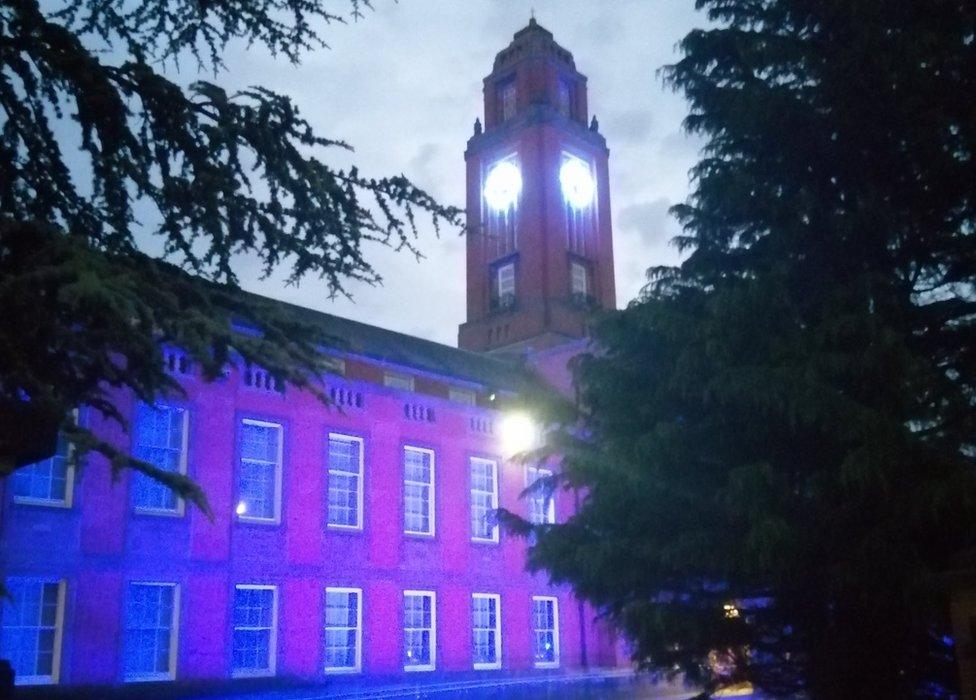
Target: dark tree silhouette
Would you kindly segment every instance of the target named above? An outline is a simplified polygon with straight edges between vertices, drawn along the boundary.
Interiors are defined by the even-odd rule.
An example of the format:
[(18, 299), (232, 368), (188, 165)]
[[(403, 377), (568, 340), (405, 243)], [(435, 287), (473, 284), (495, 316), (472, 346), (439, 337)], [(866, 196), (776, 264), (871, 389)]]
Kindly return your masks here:
[[(259, 44), (292, 63), (322, 42), (314, 27), (356, 16), (369, 4), (361, 0), (143, 0), (133, 3), (69, 0), (41, 5), (35, 0), (5, 0), (0, 7), (0, 384), (0, 476), (52, 452), (57, 431), (66, 433), (82, 453), (94, 448), (109, 457), (114, 469), (132, 467), (159, 479), (206, 509), (206, 499), (189, 479), (140, 462), (102, 442), (69, 418), (78, 406), (89, 406), (122, 421), (112, 402), (113, 390), (130, 389), (145, 401), (180, 388), (164, 371), (161, 348), (172, 344), (188, 351), (207, 379), (216, 379), (236, 356), (267, 368), (280, 380), (315, 391), (323, 366), (316, 350), (322, 338), (275, 306), (238, 293), (235, 256), (257, 256), (266, 275), (285, 265), (292, 283), (310, 275), (324, 279), (335, 295), (349, 279), (377, 282), (378, 276), (364, 256), (371, 243), (415, 250), (415, 214), (422, 212), (439, 223), (458, 224), (458, 210), (442, 206), (402, 176), (375, 179), (319, 161), (320, 154), (347, 144), (317, 135), (287, 97), (258, 86), (230, 95), (215, 82), (199, 81), (184, 88), (167, 77), (166, 66), (189, 62), (205, 73), (220, 73), (225, 48), (233, 41)], [(151, 257), (136, 245), (137, 210), (165, 247), (164, 259)], [(242, 324), (260, 330), (259, 334), (234, 331)]]
[(878, 698), (935, 695), (952, 680), (944, 575), (976, 542), (976, 161), (976, 5), (964, 0), (892, 3), (879, 0), (698, 0), (715, 28), (693, 31), (680, 42), (685, 57), (664, 71), (668, 83), (686, 94), (692, 106), (685, 127), (707, 140), (688, 202), (673, 208), (685, 231), (676, 242), (689, 255), (679, 268), (653, 269), (643, 295), (626, 309), (603, 318), (595, 334), (602, 351), (581, 359), (577, 370), (582, 421), (553, 438), (565, 456), (564, 482), (585, 494), (580, 512), (563, 525), (538, 529), (530, 561), (601, 606), (634, 641), (637, 660), (662, 673), (680, 670), (707, 686), (745, 679), (776, 695), (804, 691), (817, 698)]

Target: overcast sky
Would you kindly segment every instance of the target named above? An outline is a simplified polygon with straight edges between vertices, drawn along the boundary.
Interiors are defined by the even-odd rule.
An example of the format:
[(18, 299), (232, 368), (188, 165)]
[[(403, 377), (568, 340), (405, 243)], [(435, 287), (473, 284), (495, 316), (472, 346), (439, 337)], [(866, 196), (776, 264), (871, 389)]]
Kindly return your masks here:
[[(668, 242), (678, 229), (666, 209), (686, 196), (689, 170), (696, 160), (699, 144), (683, 135), (680, 124), (688, 108), (682, 96), (664, 88), (657, 69), (677, 58), (676, 44), (691, 28), (705, 23), (688, 0), (373, 0), (374, 10), (354, 24), (325, 27), (322, 33), (331, 48), (306, 55), (298, 67), (255, 50), (233, 51), (227, 56), (228, 72), (218, 80), (229, 87), (260, 84), (291, 96), (320, 135), (345, 140), (355, 147), (355, 161), (365, 175), (405, 174), (444, 203), (464, 205), (464, 149), (476, 117), (482, 116), (482, 79), (490, 72), (494, 55), (510, 43), (513, 33), (526, 25), (534, 6), (538, 23), (553, 32), (556, 41), (573, 53), (577, 68), (588, 77), (590, 111), (597, 116), (611, 152), (610, 169), (618, 306), (623, 306), (638, 293), (646, 267), (675, 262), (678, 254)], [(375, 248), (369, 258), (384, 279), (383, 286), (350, 285), (354, 300), (329, 300), (324, 283), (309, 278), (298, 287), (285, 287), (279, 277), (261, 281), (249, 269), (241, 276), (244, 286), (259, 293), (455, 346), (458, 326), (464, 319), (464, 239), (451, 230), (436, 238), (426, 221), (419, 244), (426, 258), (418, 263), (411, 255)]]

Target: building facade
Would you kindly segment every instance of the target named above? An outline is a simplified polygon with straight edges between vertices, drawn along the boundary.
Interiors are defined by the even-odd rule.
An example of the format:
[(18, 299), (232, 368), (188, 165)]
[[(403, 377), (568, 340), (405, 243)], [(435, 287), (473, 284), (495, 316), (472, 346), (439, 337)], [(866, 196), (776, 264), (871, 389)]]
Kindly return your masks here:
[(587, 311), (614, 305), (606, 146), (587, 114), (585, 81), (570, 56), (534, 19), (497, 58), (485, 85), (485, 124), (468, 143), (468, 311), (457, 349), (317, 312), (295, 309), (343, 342), (324, 349), (332, 370), (322, 381), (332, 405), (293, 387), (282, 387), (262, 368), (238, 364), (220, 381), (205, 383), (179, 348), (165, 349), (166, 367), (185, 388), (185, 396), (148, 405), (121, 393), (117, 404), (131, 422), (130, 431), (82, 408), (78, 417), (107, 440), (160, 467), (186, 473), (202, 486), (212, 507), (212, 519), (144, 476), (126, 471), (115, 483), (104, 460), (92, 456), (77, 474), (62, 444), (57, 456), (23, 469), (2, 484), (0, 554), (10, 598), (0, 611), (0, 657), (11, 659), (19, 683), (68, 685), (277, 676), (325, 680), (452, 674), (548, 673), (618, 663), (615, 641), (570, 590), (525, 571), (526, 541), (500, 530), (492, 514), (500, 506), (538, 522), (555, 522), (571, 515), (576, 497), (568, 491), (522, 495), (524, 489), (558, 465), (523, 464), (509, 458), (534, 429), (526, 416), (505, 412), (506, 401), (531, 391), (570, 391), (566, 362), (584, 346)]

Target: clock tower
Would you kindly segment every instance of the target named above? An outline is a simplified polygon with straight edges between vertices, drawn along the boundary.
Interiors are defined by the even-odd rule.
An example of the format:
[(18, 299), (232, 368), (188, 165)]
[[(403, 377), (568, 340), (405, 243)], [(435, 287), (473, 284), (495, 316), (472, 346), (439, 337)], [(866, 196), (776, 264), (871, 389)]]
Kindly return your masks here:
[(615, 308), (615, 296), (608, 174), (608, 149), (595, 119), (588, 119), (586, 77), (577, 71), (571, 54), (555, 42), (551, 33), (532, 19), (495, 58), (492, 72), (484, 81), (484, 128), (478, 120), (465, 153), (467, 172), (467, 320), (459, 328), (459, 347), (477, 351), (515, 351), (547, 349), (587, 335), (587, 318), (593, 310)]

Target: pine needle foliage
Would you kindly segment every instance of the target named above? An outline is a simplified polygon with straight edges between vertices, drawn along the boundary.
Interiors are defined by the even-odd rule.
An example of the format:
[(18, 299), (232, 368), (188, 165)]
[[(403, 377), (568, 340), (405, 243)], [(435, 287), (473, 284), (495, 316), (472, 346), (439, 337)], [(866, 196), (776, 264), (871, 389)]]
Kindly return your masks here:
[(676, 243), (688, 254), (681, 267), (653, 269), (640, 299), (599, 321), (595, 334), (600, 351), (579, 359), (580, 422), (558, 436), (557, 447), (565, 453), (565, 483), (584, 494), (581, 510), (565, 524), (538, 530), (530, 561), (599, 606), (633, 640), (635, 660), (659, 673), (681, 673), (707, 690), (743, 679), (774, 695), (825, 698), (889, 698), (945, 695), (953, 685), (952, 642), (948, 635), (946, 578), (976, 546), (976, 62), (976, 4), (962, 0), (893, 3), (879, 0), (697, 0), (713, 27), (691, 32), (679, 43), (684, 57), (664, 70), (665, 80), (691, 102), (685, 128), (706, 141), (688, 201), (672, 210), (684, 228)]
[[(116, 470), (131, 466), (162, 480), (206, 510), (206, 498), (189, 479), (157, 470), (102, 442), (70, 419), (76, 407), (89, 406), (124, 423), (112, 399), (125, 389), (147, 402), (180, 389), (164, 371), (160, 347), (166, 343), (185, 349), (210, 381), (237, 360), (260, 364), (281, 380), (314, 391), (323, 369), (317, 349), (326, 340), (273, 305), (240, 296), (235, 262), (242, 254), (259, 260), (265, 275), (284, 268), (293, 284), (309, 276), (325, 280), (332, 294), (344, 294), (347, 281), (380, 282), (365, 255), (373, 243), (416, 253), (417, 214), (429, 215), (435, 227), (459, 224), (459, 210), (441, 205), (403, 176), (371, 178), (320, 160), (329, 150), (349, 148), (345, 143), (318, 135), (288, 98), (260, 85), (230, 94), (211, 79), (183, 85), (171, 80), (172, 67), (189, 65), (200, 74), (220, 75), (226, 50), (232, 42), (260, 45), (286, 61), (297, 62), (304, 52), (324, 45), (315, 27), (359, 17), (370, 3), (360, 0), (141, 0), (135, 2), (4, 0), (0, 10), (0, 344), (0, 476), (52, 452), (58, 429), (69, 434), (79, 451), (95, 449), (107, 456)], [(148, 256), (136, 240), (138, 234), (162, 242), (163, 259)], [(234, 332), (235, 325), (260, 329), (258, 336)]]

